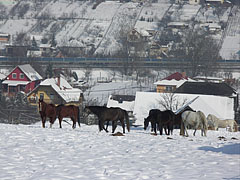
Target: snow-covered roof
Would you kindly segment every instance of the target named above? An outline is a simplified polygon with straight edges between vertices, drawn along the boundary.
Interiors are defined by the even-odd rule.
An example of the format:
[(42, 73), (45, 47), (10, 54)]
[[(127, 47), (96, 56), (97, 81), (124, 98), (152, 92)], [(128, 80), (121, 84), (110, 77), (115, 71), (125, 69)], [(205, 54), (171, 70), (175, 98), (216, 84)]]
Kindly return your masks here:
[(40, 44), (39, 47), (42, 48), (51, 48), (51, 44)]
[(22, 85), (26, 85), (30, 82), (28, 81), (18, 81), (10, 80), (6, 80), (1, 83), (3, 84), (8, 84), (8, 86), (13, 86)]
[(163, 79), (165, 80), (158, 81), (153, 84), (157, 85), (172, 86), (180, 87), (184, 82), (189, 81), (184, 79), (185, 80), (177, 80), (173, 79), (171, 80), (167, 80)]
[(188, 24), (184, 22), (171, 22), (166, 25), (170, 26), (188, 26)]
[(26, 64), (24, 65), (20, 65), (18, 66), (23, 72), (30, 80), (31, 81), (39, 80), (44, 79), (40, 76), (42, 75), (39, 75), (37, 71), (34, 70), (30, 64)]
[[(189, 105), (192, 109), (201, 111), (207, 116), (208, 114), (212, 114), (222, 119), (234, 119), (234, 100), (231, 98), (219, 96), (206, 95), (190, 94), (176, 94), (173, 96), (175, 96), (178, 102), (178, 109), (182, 106), (182, 104), (185, 100), (186, 103), (199, 96), (193, 103)], [(156, 108), (158, 108), (162, 110), (165, 110), (161, 106), (159, 102), (159, 101), (163, 100), (163, 96), (168, 94), (166, 93), (162, 93), (144, 92), (137, 92), (136, 94), (134, 110), (134, 115), (135, 115), (137, 119), (136, 124), (141, 125), (143, 125), (144, 119), (148, 116), (149, 110)], [(174, 109), (175, 112), (177, 109)]]
[(118, 101), (113, 99), (111, 94), (108, 99), (107, 106), (108, 107), (119, 107), (127, 111), (133, 111), (134, 107), (134, 102), (136, 101), (124, 101), (120, 102)]
[(45, 80), (41, 82), (39, 86), (51, 86), (62, 98), (63, 99), (68, 103), (69, 102), (79, 101), (80, 96), (82, 92), (81, 90), (77, 88), (73, 88), (63, 77), (60, 77), (60, 85), (58, 85), (58, 78), (54, 78), (46, 79)]

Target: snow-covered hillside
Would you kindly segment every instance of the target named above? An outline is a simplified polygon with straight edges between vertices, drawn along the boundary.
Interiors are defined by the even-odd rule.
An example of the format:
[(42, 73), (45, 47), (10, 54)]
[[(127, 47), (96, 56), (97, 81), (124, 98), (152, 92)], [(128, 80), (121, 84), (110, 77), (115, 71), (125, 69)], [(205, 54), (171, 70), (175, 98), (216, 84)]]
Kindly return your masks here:
[[(74, 180), (78, 179), (85, 180), (121, 180), (125, 179), (144, 180), (164, 180), (168, 179), (173, 180), (184, 180), (188, 179), (203, 180), (240, 179), (240, 146), (239, 142), (240, 136), (240, 132), (228, 132), (224, 129), (217, 131), (208, 131), (207, 137), (201, 137), (198, 131), (195, 137), (190, 132), (190, 137), (185, 137), (179, 136), (179, 130), (174, 130), (174, 134), (170, 136), (162, 135), (155, 136), (151, 135), (149, 130), (145, 131), (141, 128), (132, 128), (130, 132), (125, 134), (125, 136), (113, 136), (109, 133), (99, 132), (96, 125), (91, 126), (83, 125), (79, 128), (72, 130), (70, 125), (63, 123), (63, 129), (58, 128), (57, 121), (52, 129), (48, 127), (43, 129), (40, 123), (26, 126), (22, 125), (14, 125), (0, 124), (0, 180), (44, 180), (48, 179), (67, 180)], [(121, 128), (117, 126), (117, 131), (122, 132)]]
[[(0, 0), (0, 14), (3, 18), (0, 18), (0, 33), (9, 33), (13, 37), (20, 33), (26, 33), (31, 36), (40, 36), (44, 37), (50, 34), (55, 34), (58, 46), (72, 46), (83, 47), (87, 50), (92, 50), (92, 53), (109, 55), (117, 51), (119, 47), (119, 37), (122, 29), (127, 30), (134, 28), (151, 31), (156, 31), (158, 35), (163, 28), (157, 25), (164, 17), (169, 16), (171, 17), (170, 21), (192, 23), (197, 23), (196, 25), (201, 26), (208, 22), (212, 22), (216, 24), (227, 24), (227, 28), (222, 27), (221, 31), (218, 35), (214, 36), (223, 46), (220, 54), (226, 59), (237, 58), (235, 57), (239, 49), (239, 22), (240, 12), (238, 7), (231, 8), (231, 7), (220, 13), (213, 8), (204, 8), (199, 5), (194, 5), (186, 4), (182, 5), (178, 4), (171, 4), (171, 0), (159, 0), (152, 3), (148, 2), (142, 3), (134, 2), (122, 3), (118, 1), (104, 1), (97, 5), (95, 1), (79, 1), (57, 0), (46, 0), (42, 1), (24, 0), (10, 1)], [(228, 45), (231, 41), (231, 47)], [(235, 40), (233, 42), (231, 38)]]

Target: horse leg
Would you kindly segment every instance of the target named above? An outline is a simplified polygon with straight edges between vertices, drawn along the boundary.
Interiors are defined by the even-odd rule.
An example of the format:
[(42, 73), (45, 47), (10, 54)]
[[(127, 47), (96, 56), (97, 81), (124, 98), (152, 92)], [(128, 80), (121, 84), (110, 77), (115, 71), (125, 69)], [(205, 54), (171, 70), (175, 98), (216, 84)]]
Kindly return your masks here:
[(125, 128), (124, 119), (120, 119), (121, 125), (122, 123), (123, 133), (125, 133)]
[(71, 118), (71, 119), (73, 122), (72, 128), (75, 129), (76, 127), (76, 119), (72, 117)]
[(160, 135), (164, 134), (163, 133), (163, 127), (164, 126), (160, 125), (159, 126)]
[(42, 115), (42, 127), (45, 128), (46, 117), (43, 117)]
[(197, 129), (195, 129), (193, 135), (195, 136)]
[[(156, 124), (154, 127), (154, 123), (152, 121), (151, 124), (151, 132), (155, 131), (156, 134)], [(155, 127), (155, 129), (153, 128)]]
[(115, 129), (114, 128), (115, 124), (113, 120), (112, 123), (112, 132), (113, 134)]
[[(151, 126), (153, 130), (155, 133), (156, 135), (157, 133), (157, 129), (156, 131), (157, 127), (156, 128), (157, 124), (155, 123), (151, 123)], [(152, 130), (151, 129), (151, 131), (152, 131)]]
[[(109, 124), (109, 120), (108, 122), (107, 120), (106, 129), (108, 129)], [(113, 121), (112, 122), (113, 124)]]
[(184, 135), (186, 131), (186, 137), (188, 137), (188, 134), (186, 125), (184, 123)]
[(108, 130), (104, 127), (104, 121), (101, 121), (101, 129), (104, 129), (108, 134)]
[(59, 125), (61, 129), (62, 127), (61, 123), (62, 121), (62, 117), (58, 117), (59, 121)]
[[(169, 127), (168, 126), (164, 126), (164, 130), (166, 135), (169, 135)], [(168, 130), (168, 131), (167, 132), (167, 130)]]

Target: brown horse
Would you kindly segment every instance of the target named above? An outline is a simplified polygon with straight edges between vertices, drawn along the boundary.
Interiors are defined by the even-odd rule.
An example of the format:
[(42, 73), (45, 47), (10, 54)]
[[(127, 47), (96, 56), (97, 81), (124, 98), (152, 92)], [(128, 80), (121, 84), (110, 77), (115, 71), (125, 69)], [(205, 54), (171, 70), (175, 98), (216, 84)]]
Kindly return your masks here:
[(73, 105), (65, 105), (61, 104), (56, 107), (56, 113), (59, 120), (59, 124), (61, 129), (62, 127), (61, 123), (63, 118), (67, 117), (71, 118), (71, 119), (73, 122), (72, 128), (75, 129), (76, 127), (76, 123), (77, 121), (80, 128), (80, 115), (79, 108), (77, 106)]
[(39, 101), (39, 111), (42, 121), (42, 127), (45, 128), (45, 124), (47, 117), (50, 119), (50, 127), (52, 127), (52, 125), (54, 122), (56, 118), (56, 108), (54, 104), (49, 104), (45, 103), (41, 98)]
[(125, 133), (125, 128), (124, 119), (126, 119), (127, 126), (128, 132), (130, 131), (130, 127), (129, 118), (127, 113), (128, 112), (120, 108), (115, 108), (113, 107), (109, 108), (101, 106), (86, 106), (84, 110), (87, 114), (92, 113), (96, 115), (98, 117), (99, 121), (99, 131), (103, 130), (103, 129), (107, 132), (108, 132), (107, 128), (104, 127), (104, 123), (106, 120), (108, 124), (109, 121), (112, 121), (112, 132), (113, 134), (117, 126), (117, 121), (120, 120), (123, 129), (123, 133)]

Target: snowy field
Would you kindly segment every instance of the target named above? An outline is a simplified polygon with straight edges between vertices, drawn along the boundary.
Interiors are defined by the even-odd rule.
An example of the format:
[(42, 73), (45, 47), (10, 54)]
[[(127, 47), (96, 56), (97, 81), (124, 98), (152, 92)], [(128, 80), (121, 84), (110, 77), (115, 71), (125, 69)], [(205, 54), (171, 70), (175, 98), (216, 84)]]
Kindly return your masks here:
[[(146, 179), (153, 180), (163, 180), (167, 179), (178, 180), (222, 180), (235, 180), (240, 179), (240, 132), (227, 132), (224, 128), (219, 131), (208, 131), (207, 137), (201, 137), (199, 131), (194, 138), (191, 131), (190, 137), (185, 137), (179, 136), (179, 130), (174, 130), (174, 134), (170, 136), (163, 135), (153, 136), (150, 131), (144, 131), (142, 127), (134, 128), (132, 126), (131, 132), (125, 134), (125, 136), (113, 136), (109, 133), (99, 132), (96, 125), (91, 126), (83, 125), (72, 130), (70, 125), (63, 123), (63, 129), (58, 128), (57, 121), (52, 129), (48, 128), (43, 129), (40, 123), (32, 125), (14, 125), (0, 124), (0, 180), (44, 180), (48, 179), (55, 180), (74, 180), (78, 179), (85, 180), (109, 180), (113, 179), (116, 180), (142, 180)], [(122, 132), (122, 129), (118, 126), (117, 131)], [(226, 137), (220, 141), (219, 137)]]

